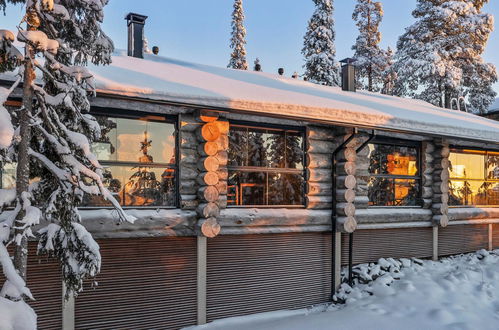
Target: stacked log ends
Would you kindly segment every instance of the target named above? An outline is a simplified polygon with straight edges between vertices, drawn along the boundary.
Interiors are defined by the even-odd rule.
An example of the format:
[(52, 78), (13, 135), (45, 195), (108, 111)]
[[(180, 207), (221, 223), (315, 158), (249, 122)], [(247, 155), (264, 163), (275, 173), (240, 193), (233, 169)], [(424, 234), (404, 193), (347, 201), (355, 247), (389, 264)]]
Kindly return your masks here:
[(335, 170), (337, 174), (336, 179), (336, 215), (336, 226), (338, 231), (349, 233), (353, 232), (357, 227), (357, 223), (355, 217), (355, 211), (356, 209), (354, 204), (356, 192), (355, 192), (357, 181), (355, 176), (356, 172), (356, 151), (352, 146), (347, 146), (337, 154), (337, 162)]
[(220, 233), (221, 227), (217, 220), (220, 213), (220, 208), (226, 206), (227, 180), (226, 174), (229, 123), (226, 120), (220, 119), (218, 113), (208, 110), (198, 110), (196, 119), (203, 123), (196, 133), (200, 143), (197, 149), (200, 156), (197, 167), (200, 172), (196, 179), (199, 185), (198, 196), (200, 203), (196, 210), (199, 217), (197, 226), (197, 230), (200, 235), (211, 238), (216, 236)]
[(433, 213), (433, 223), (442, 227), (446, 227), (449, 221), (448, 212), (449, 190), (449, 158), (450, 150), (448, 144), (440, 140), (435, 146), (433, 154), (433, 172), (431, 178), (428, 178), (428, 181), (432, 181), (432, 188), (433, 192), (431, 209)]

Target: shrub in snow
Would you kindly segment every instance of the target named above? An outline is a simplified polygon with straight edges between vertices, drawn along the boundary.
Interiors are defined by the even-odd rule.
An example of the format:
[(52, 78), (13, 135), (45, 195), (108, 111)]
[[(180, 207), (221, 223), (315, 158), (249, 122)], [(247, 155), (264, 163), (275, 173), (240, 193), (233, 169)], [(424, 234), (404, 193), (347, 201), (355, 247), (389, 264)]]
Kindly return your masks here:
[[(14, 45), (13, 32), (0, 30), (0, 72), (17, 70), (18, 79), (9, 90), (0, 87), (0, 164), (17, 164), (16, 189), (0, 189), (0, 213), (4, 213), (0, 225), (0, 261), (7, 279), (1, 291), (1, 296), (16, 300), (32, 296), (25, 284), (26, 272), (27, 237), (34, 237), (32, 227), (44, 219), (46, 224), (39, 232), (40, 237), (38, 251), (52, 255), (59, 259), (68, 295), (78, 293), (82, 288), (83, 278), (96, 275), (100, 268), (99, 246), (81, 224), (77, 207), (85, 194), (101, 195), (115, 207), (120, 220), (133, 222), (134, 218), (125, 214), (115, 199), (103, 184), (102, 168), (90, 149), (90, 144), (100, 137), (101, 129), (95, 119), (89, 114), (90, 105), (86, 95), (94, 94), (93, 78), (84, 66), (89, 60), (95, 64), (110, 64), (113, 43), (100, 28), (103, 17), (103, 7), (108, 0), (61, 0), (56, 2), (49, 0), (27, 0), (26, 5), (26, 30), (18, 31), (17, 40), (24, 43), (26, 56), (20, 57), (21, 52)], [(7, 109), (3, 105), (8, 96), (23, 80), (23, 105), (19, 110)], [(14, 244), (14, 265), (7, 252), (7, 244)], [(35, 67), (41, 74), (35, 82)], [(5, 205), (13, 205), (13, 210), (5, 211)], [(5, 0), (0, 0), (0, 7), (5, 8)], [(38, 61), (34, 57), (42, 57), (44, 61)]]
[(319, 84), (331, 86), (340, 86), (339, 64), (335, 59), (336, 53), (334, 42), (335, 36), (333, 14), (333, 0), (314, 0), (316, 8), (311, 18), (308, 23), (307, 31), (304, 37), (304, 45), (302, 51), (306, 62), (304, 66), (305, 70), (304, 76), (310, 81)]
[(228, 68), (247, 70), (248, 66), (246, 58), (246, 53), (245, 46), (246, 42), (245, 38), (246, 34), (246, 30), (243, 24), (244, 20), (244, 16), (243, 5), (242, 0), (234, 0), (234, 9), (232, 15), (232, 30), (230, 42), (230, 47), (232, 51)]
[(416, 22), (407, 28), (405, 32), (399, 39), (397, 45), (396, 61), (394, 70), (398, 73), (396, 89), (397, 94), (423, 99), (435, 105), (448, 108), (452, 106), (456, 108), (455, 102), (461, 95), (475, 112), (485, 112), (493, 101), (496, 94), (491, 87), (497, 80), (496, 68), (493, 64), (484, 62), (482, 56), (493, 27), (494, 21), (493, 16), (482, 12), (482, 7), (489, 0), (456, 0), (452, 1), (442, 0), (418, 0), (417, 7), (413, 12)]

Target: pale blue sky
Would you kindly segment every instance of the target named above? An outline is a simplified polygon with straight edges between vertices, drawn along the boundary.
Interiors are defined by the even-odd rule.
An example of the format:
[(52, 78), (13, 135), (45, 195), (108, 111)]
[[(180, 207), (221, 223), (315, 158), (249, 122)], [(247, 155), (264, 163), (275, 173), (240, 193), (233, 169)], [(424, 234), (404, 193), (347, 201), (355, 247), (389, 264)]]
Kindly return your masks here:
[[(126, 23), (124, 19), (125, 14), (131, 11), (149, 16), (146, 22), (145, 33), (151, 47), (155, 45), (160, 46), (160, 55), (194, 62), (219, 66), (227, 66), (230, 52), (229, 46), (231, 12), (233, 0), (111, 0), (105, 10), (104, 30), (113, 40), (117, 48), (126, 49)], [(313, 2), (309, 0), (244, 0), (244, 6), (246, 18), (248, 60), (252, 68), (255, 57), (259, 57), (264, 71), (269, 72), (276, 72), (278, 67), (285, 67), (285, 75), (290, 75), (295, 71), (302, 73), (303, 60), (301, 50), (307, 23), (314, 9)], [(398, 37), (413, 20), (411, 13), (415, 6), (417, 0), (382, 0), (385, 14), (381, 27), (383, 47), (390, 46), (394, 48)], [(336, 38), (337, 58), (341, 59), (352, 55), (351, 47), (357, 35), (357, 30), (351, 17), (356, 0), (336, 0), (334, 17), (336, 22)], [(499, 67), (499, 31), (494, 31), (490, 38), (484, 58)], [(7, 17), (0, 16), (0, 28), (14, 29), (22, 14), (21, 6), (7, 8)], [(496, 30), (499, 28), (499, 0), (491, 0), (491, 4), (485, 6), (484, 11), (493, 14), (496, 18)], [(499, 93), (499, 83), (494, 87)]]

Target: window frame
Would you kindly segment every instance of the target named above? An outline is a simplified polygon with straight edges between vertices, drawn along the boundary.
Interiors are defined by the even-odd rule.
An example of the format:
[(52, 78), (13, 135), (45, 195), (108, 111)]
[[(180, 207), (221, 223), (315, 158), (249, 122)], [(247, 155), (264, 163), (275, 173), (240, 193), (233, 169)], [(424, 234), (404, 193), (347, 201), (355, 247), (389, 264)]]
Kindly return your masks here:
[[(152, 168), (165, 168), (174, 169), (175, 173), (174, 192), (174, 205), (154, 206), (144, 206), (122, 205), (120, 206), (124, 209), (174, 209), (179, 208), (181, 204), (180, 197), (180, 168), (179, 164), (180, 150), (180, 129), (181, 115), (171, 115), (132, 110), (128, 110), (106, 107), (92, 107), (89, 113), (93, 116), (104, 116), (110, 118), (118, 118), (136, 120), (146, 117), (159, 117), (149, 121), (167, 123), (173, 124), (175, 133), (174, 151), (175, 163), (147, 163)], [(118, 161), (98, 160), (102, 166), (133, 166), (139, 164), (139, 162), (127, 161)], [(101, 206), (87, 205), (77, 207), (83, 210), (108, 209), (112, 209), (114, 206)], [(161, 116), (163, 119), (159, 119)]]
[(227, 205), (227, 208), (297, 208), (299, 209), (307, 207), (307, 194), (306, 189), (308, 180), (306, 174), (307, 169), (306, 158), (306, 154), (308, 147), (307, 131), (309, 127), (303, 126), (279, 125), (280, 124), (264, 123), (240, 120), (229, 120), (229, 127), (236, 126), (242, 126), (247, 128), (264, 129), (271, 129), (279, 131), (292, 131), (300, 133), (302, 140), (302, 147), (301, 149), (303, 153), (302, 159), (303, 169), (281, 168), (250, 166), (236, 166), (227, 164), (227, 170), (230, 177), (230, 171), (236, 171), (250, 173), (259, 172), (268, 174), (271, 173), (298, 174), (303, 177), (303, 187), (301, 196), (303, 201), (301, 204), (290, 205), (288, 204), (262, 205), (256, 205), (252, 204), (244, 205)]
[[(465, 150), (473, 151), (476, 152), (483, 153), (485, 160), (483, 164), (484, 172), (484, 179), (453, 179), (450, 174), (450, 169), (449, 172), (449, 187), (452, 180), (459, 181), (467, 181), (490, 182), (495, 182), (499, 183), (499, 179), (487, 179), (487, 156), (489, 152), (494, 153), (499, 153), (499, 150), (482, 148), (483, 147), (473, 147), (463, 146), (451, 145), (449, 146), (451, 154), (453, 152), (462, 153), (466, 154)], [(499, 208), (499, 203), (498, 205), (490, 204), (464, 205), (452, 205), (448, 204), (449, 208)]]
[[(416, 149), (417, 156), (416, 157), (416, 165), (418, 172), (417, 176), (404, 175), (376, 174), (368, 173), (368, 182), (371, 177), (380, 178), (402, 179), (411, 180), (415, 180), (419, 181), (419, 188), (417, 198), (419, 201), (417, 205), (369, 205), (370, 199), (368, 202), (368, 208), (396, 208), (419, 209), (423, 208), (422, 188), (423, 186), (423, 172), (422, 168), (423, 160), (422, 144), (421, 141), (406, 140), (388, 137), (376, 137), (368, 144), (377, 144), (404, 147), (411, 147)], [(370, 164), (370, 159), (368, 156), (368, 161)]]

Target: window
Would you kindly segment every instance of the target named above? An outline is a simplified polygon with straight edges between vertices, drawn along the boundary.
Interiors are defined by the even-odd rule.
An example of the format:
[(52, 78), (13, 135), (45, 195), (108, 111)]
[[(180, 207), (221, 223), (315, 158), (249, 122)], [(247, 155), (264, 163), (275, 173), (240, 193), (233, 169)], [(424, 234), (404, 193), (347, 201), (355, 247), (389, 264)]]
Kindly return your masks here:
[(421, 182), (419, 149), (419, 145), (408, 142), (407, 144), (394, 144), (380, 142), (378, 143), (369, 144), (369, 167), (368, 194), (370, 206), (417, 206), (421, 205), (420, 190)]
[(304, 131), (288, 129), (255, 127), (243, 125), (232, 124), (229, 132), (228, 193), (227, 198), (229, 206), (249, 206), (278, 205), (283, 206), (304, 205)]
[(499, 152), (459, 149), (452, 149), (449, 158), (450, 162), (449, 205), (490, 205), (499, 206)]
[[(104, 183), (122, 206), (176, 206), (176, 142), (175, 123), (166, 121), (165, 117), (151, 116), (136, 119), (120, 118), (111, 118), (103, 116), (95, 116), (104, 129), (105, 133), (99, 142), (93, 144), (92, 150), (99, 160), (104, 169)], [(84, 206), (110, 206), (109, 202), (98, 196), (88, 196)]]

